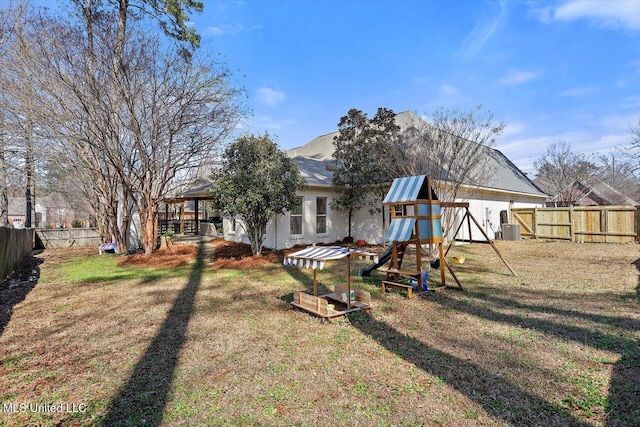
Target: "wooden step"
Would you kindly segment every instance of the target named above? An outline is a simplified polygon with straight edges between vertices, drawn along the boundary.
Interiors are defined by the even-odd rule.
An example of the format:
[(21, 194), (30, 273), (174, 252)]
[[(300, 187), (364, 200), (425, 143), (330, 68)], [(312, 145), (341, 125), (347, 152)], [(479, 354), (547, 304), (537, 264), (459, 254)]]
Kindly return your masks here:
[(410, 299), (414, 297), (413, 292), (413, 286), (395, 282), (384, 280), (386, 281), (382, 281), (381, 288), (381, 292), (386, 292), (387, 288), (395, 288), (406, 291), (407, 293), (407, 298)]
[(414, 277), (418, 277), (422, 274), (421, 273), (420, 271), (412, 270), (407, 270), (392, 268), (387, 269), (387, 274), (397, 274), (405, 276)]

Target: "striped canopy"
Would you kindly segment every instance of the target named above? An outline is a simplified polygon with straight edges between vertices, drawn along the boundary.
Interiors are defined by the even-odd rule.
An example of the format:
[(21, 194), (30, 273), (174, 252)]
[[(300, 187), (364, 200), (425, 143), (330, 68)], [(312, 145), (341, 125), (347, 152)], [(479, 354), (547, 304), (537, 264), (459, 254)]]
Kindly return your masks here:
[(397, 241), (401, 242), (410, 240), (413, 233), (416, 220), (415, 218), (396, 218), (392, 219), (385, 238), (385, 242), (392, 242)]
[(283, 264), (285, 265), (302, 267), (322, 270), (326, 261), (337, 260), (348, 256), (362, 258), (376, 262), (378, 262), (378, 257), (376, 254), (355, 249), (351, 249), (338, 246), (325, 247), (311, 246), (293, 253), (285, 257)]
[(383, 202), (384, 203), (392, 203), (413, 201), (417, 200), (424, 183), (426, 176), (422, 175), (420, 176), (414, 176), (394, 179), (392, 185)]

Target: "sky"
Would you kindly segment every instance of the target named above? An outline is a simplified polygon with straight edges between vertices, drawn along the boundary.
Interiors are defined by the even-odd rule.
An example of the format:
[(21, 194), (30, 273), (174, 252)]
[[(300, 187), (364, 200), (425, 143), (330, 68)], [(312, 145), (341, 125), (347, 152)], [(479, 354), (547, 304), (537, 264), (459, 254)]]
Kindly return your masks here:
[(579, 153), (606, 153), (618, 146), (628, 145), (631, 137), (630, 126), (637, 124), (640, 117), (640, 0), (528, 1), (433, 0), (419, 1), (352, 0), (230, 1), (204, 0), (204, 12), (191, 16), (192, 23), (202, 38), (202, 48), (222, 57), (247, 92), (252, 115), (242, 129), (254, 133), (270, 132), (283, 150), (303, 145), (317, 136), (335, 131), (340, 118), (354, 107), (373, 117), (378, 107), (388, 107), (396, 112), (411, 111), (427, 116), (440, 107), (469, 111), (479, 105), (494, 113), (494, 123), (505, 122), (505, 130), (494, 146), (532, 177), (535, 162), (552, 143), (565, 142)]
[[(617, 148), (631, 145), (631, 127), (640, 127), (640, 0), (521, 0), (517, 1), (449, 0), (203, 0), (204, 12), (190, 15), (191, 23), (202, 38), (201, 49), (220, 58), (234, 73), (234, 82), (246, 89), (251, 115), (239, 127), (238, 132), (269, 133), (284, 150), (302, 146), (318, 136), (336, 131), (338, 122), (353, 107), (373, 117), (380, 106), (397, 112), (412, 111), (427, 118), (437, 109), (470, 111), (480, 106), (494, 115), (493, 123), (504, 123), (506, 127), (494, 146), (532, 178), (536, 175), (534, 164), (553, 143), (566, 142), (575, 153), (606, 154)], [(38, 0), (34, 2), (50, 5), (53, 0)]]

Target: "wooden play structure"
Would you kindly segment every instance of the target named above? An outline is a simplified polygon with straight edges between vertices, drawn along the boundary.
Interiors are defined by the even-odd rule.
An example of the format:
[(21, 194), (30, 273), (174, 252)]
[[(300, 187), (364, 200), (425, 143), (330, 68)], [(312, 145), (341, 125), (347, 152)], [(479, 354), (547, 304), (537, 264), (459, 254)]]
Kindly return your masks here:
[[(386, 273), (386, 279), (382, 281), (381, 289), (384, 293), (387, 288), (397, 288), (406, 291), (408, 299), (414, 297), (414, 281), (418, 292), (426, 290), (424, 286), (428, 276), (428, 272), (423, 271), (423, 263), (421, 249), (422, 244), (438, 245), (440, 275), (442, 286), (446, 285), (445, 272), (446, 266), (460, 289), (464, 289), (444, 256), (440, 201), (431, 186), (430, 178), (423, 175), (395, 179), (383, 202), (389, 208), (391, 215), (391, 222), (384, 241), (392, 247), (390, 266)], [(411, 245), (415, 246), (415, 270), (402, 269), (402, 265), (407, 248)]]
[(465, 223), (465, 219), (468, 226), (469, 239), (461, 240), (473, 243), (471, 222), (473, 222), (486, 240), (491, 246), (501, 260), (513, 275), (518, 276), (505, 259), (496, 246), (493, 240), (489, 238), (489, 237), (475, 218), (471, 213), (469, 209), (469, 202), (445, 202), (440, 204), (444, 208), (459, 208), (464, 209), (464, 215), (458, 226), (444, 255), (446, 257), (453, 244), (453, 242), (457, 240), (457, 236), (462, 227)]
[[(389, 288), (396, 288), (406, 291), (408, 299), (415, 296), (414, 289), (420, 292), (425, 291), (429, 274), (423, 270), (421, 244), (438, 245), (439, 268), (442, 286), (446, 286), (445, 268), (447, 269), (460, 289), (464, 290), (451, 265), (447, 262), (446, 257), (458, 233), (466, 220), (469, 228), (469, 242), (471, 242), (471, 222), (473, 221), (488, 242), (513, 275), (516, 275), (493, 242), (487, 235), (469, 210), (469, 203), (447, 202), (441, 203), (432, 188), (430, 178), (426, 176), (415, 176), (395, 179), (383, 202), (389, 208), (391, 215), (391, 222), (384, 241), (391, 246), (390, 267), (386, 273), (386, 279), (382, 281), (381, 289), (384, 293)], [(445, 253), (441, 216), (441, 208), (463, 208), (465, 213), (452, 239), (451, 243)], [(414, 270), (402, 269), (402, 265), (407, 248), (411, 245), (415, 246), (416, 266)]]
[[(329, 319), (357, 311), (363, 310), (367, 312), (371, 309), (370, 302), (371, 298), (370, 293), (363, 290), (351, 288), (350, 259), (354, 257), (378, 262), (378, 256), (373, 253), (337, 246), (326, 247), (316, 246), (311, 246), (286, 256), (283, 262), (284, 266), (295, 266), (313, 269), (313, 296), (301, 291), (294, 291), (294, 298), (291, 304), (295, 307), (299, 308), (323, 318)], [(340, 260), (346, 258), (347, 273), (346, 278), (346, 283), (336, 283), (333, 292), (318, 296), (317, 269), (323, 270), (326, 261)]]

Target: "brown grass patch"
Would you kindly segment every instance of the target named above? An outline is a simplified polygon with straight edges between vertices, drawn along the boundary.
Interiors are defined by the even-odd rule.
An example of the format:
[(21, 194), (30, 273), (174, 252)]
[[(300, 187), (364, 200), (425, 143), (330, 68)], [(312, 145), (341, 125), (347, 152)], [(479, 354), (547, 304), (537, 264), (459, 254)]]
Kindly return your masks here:
[(295, 249), (273, 251), (265, 248), (260, 256), (253, 256), (251, 246), (245, 243), (216, 240), (214, 243), (215, 248), (213, 257), (214, 257), (213, 267), (221, 269), (244, 269), (263, 268), (269, 265), (282, 263), (284, 255)]
[(150, 255), (145, 255), (142, 253), (138, 253), (121, 258), (118, 263), (119, 266), (125, 266), (129, 265), (133, 266), (155, 268), (176, 268), (194, 261), (197, 254), (197, 248), (194, 244), (174, 244), (167, 248), (159, 250)]

